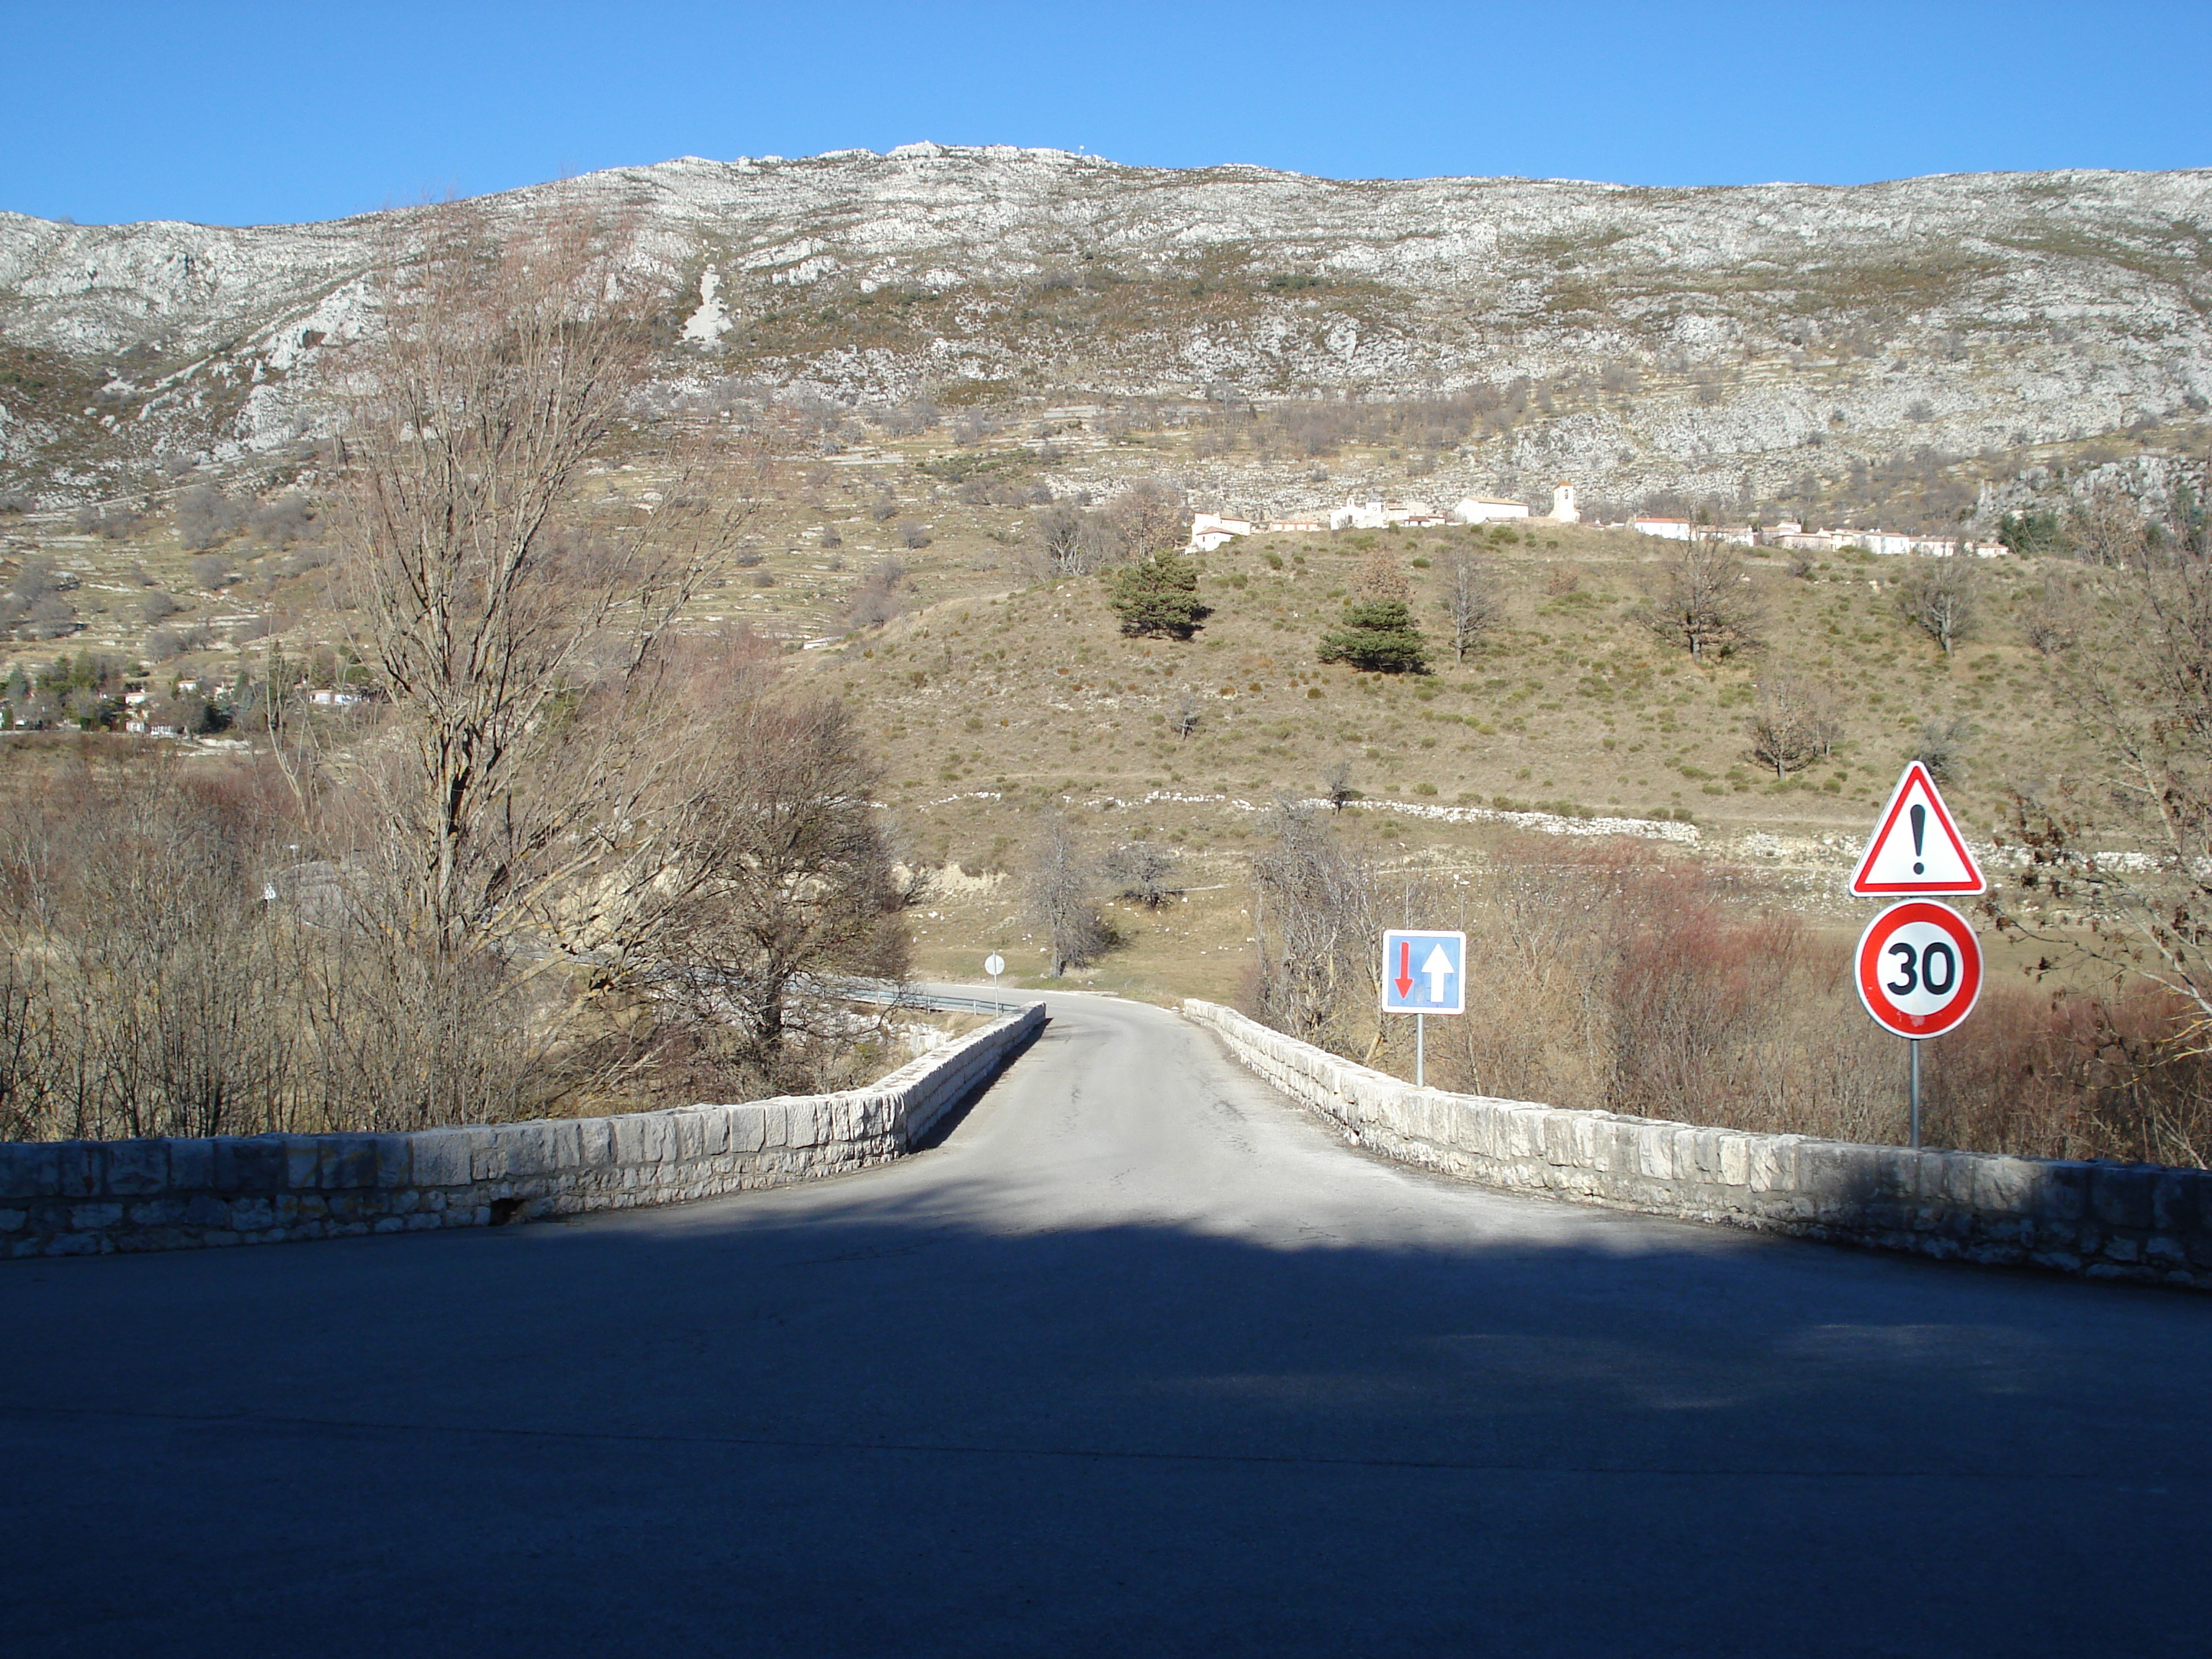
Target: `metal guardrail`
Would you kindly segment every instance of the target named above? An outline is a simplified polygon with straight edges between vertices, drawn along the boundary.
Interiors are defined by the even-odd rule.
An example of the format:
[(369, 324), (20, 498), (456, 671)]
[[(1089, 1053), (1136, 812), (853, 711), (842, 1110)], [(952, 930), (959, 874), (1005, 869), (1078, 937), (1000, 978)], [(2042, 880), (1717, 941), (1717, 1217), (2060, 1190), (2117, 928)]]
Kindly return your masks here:
[(1039, 999), (1012, 1002), (998, 999), (938, 994), (877, 981), (846, 981), (824, 983), (821, 988), (825, 994), (845, 1000), (942, 1012), (959, 1012), (1002, 1015), (1020, 1012)]

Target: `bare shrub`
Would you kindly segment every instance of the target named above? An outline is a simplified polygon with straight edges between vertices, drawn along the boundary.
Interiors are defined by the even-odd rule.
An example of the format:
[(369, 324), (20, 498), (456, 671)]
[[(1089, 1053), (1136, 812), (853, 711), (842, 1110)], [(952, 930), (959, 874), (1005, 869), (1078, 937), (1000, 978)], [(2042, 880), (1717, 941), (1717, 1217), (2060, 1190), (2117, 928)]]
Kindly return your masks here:
[(856, 586), (847, 610), (846, 620), (849, 628), (860, 629), (879, 626), (900, 613), (904, 597), (901, 591), (908, 578), (905, 566), (897, 559), (886, 557), (875, 562)]
[(1840, 731), (1831, 690), (1826, 684), (1785, 674), (1762, 679), (1756, 687), (1754, 712), (1749, 721), (1750, 757), (1781, 779), (1831, 754)]
[[(1431, 1031), (1431, 1079), (1468, 1091), (1674, 1121), (1876, 1143), (1902, 1141), (1907, 1127), (1904, 1045), (1865, 1018), (1852, 988), (1849, 943), (1816, 938), (1794, 915), (1758, 910), (1727, 892), (1723, 878), (1696, 864), (1659, 860), (1642, 848), (1510, 848), (1476, 878), (1468, 905), (1469, 1006), (1486, 1012)], [(1993, 986), (1965, 1026), (1924, 1046), (1924, 1133), (1929, 1144), (2041, 1157), (2118, 1157), (2198, 1164), (2212, 1155), (2212, 1067), (2202, 1054), (2176, 1055), (2172, 1036), (2189, 1005), (2139, 981), (2107, 998), (2040, 995), (2024, 987)]]
[(216, 591), (237, 579), (231, 561), (221, 555), (210, 553), (197, 556), (190, 562), (194, 583), (204, 590)]
[(109, 540), (126, 539), (136, 532), (143, 521), (141, 515), (120, 505), (106, 507), (87, 506), (79, 509), (73, 518), (74, 527), (81, 533), (96, 535)]
[(906, 520), (900, 525), (898, 532), (902, 546), (910, 550), (921, 550), (931, 545), (933, 538), (927, 528), (918, 521)]
[(76, 608), (58, 594), (49, 593), (31, 603), (22, 630), (33, 640), (48, 641), (64, 637), (76, 631), (80, 625)]
[(62, 579), (51, 558), (43, 555), (25, 555), (9, 586), (9, 595), (26, 605), (63, 586)]
[(180, 546), (188, 552), (202, 551), (216, 546), (234, 537), (246, 522), (252, 511), (247, 504), (229, 500), (215, 486), (203, 483), (188, 488), (178, 495), (173, 512), (175, 527)]
[(1103, 864), (1103, 874), (1120, 896), (1144, 905), (1147, 909), (1158, 909), (1176, 894), (1172, 884), (1179, 860), (1172, 849), (1150, 842), (1139, 841), (1121, 844), (1109, 853)]
[(1927, 720), (1921, 728), (1914, 756), (1940, 784), (1954, 781), (1960, 775), (1966, 748), (1975, 732), (1975, 728), (1965, 716)]
[(250, 520), (253, 538), (269, 547), (283, 550), (319, 536), (319, 526), (307, 496), (296, 491), (289, 491), (255, 509)]
[(1180, 740), (1186, 740), (1197, 731), (1204, 720), (1206, 710), (1204, 700), (1195, 692), (1186, 690), (1178, 695), (1175, 706), (1169, 713), (1168, 724)]
[(159, 624), (181, 609), (175, 599), (166, 591), (157, 590), (143, 598), (142, 613), (144, 623), (150, 627)]

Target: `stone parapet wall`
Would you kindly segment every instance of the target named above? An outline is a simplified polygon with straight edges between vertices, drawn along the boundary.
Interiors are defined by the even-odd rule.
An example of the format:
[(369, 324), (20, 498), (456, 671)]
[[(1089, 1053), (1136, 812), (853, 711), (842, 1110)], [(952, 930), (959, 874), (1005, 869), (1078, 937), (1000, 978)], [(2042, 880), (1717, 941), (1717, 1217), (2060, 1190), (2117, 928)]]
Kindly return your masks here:
[(2100, 1277), (2212, 1288), (2212, 1171), (1881, 1146), (1706, 1127), (1422, 1089), (1333, 1055), (1214, 1004), (1188, 1000), (1183, 1013), (1216, 1033), (1236, 1060), (1385, 1156), (1497, 1187), (1540, 1193), (1590, 1204), (1946, 1258), (2029, 1266)]
[(0, 1144), (0, 1258), (177, 1249), (494, 1224), (522, 1218), (688, 1200), (853, 1171), (911, 1152), (947, 1112), (981, 1087), (1047, 1023), (1042, 1002), (1007, 1015), (858, 1091), (600, 1117), (442, 1128), (392, 1134), (332, 1134)]

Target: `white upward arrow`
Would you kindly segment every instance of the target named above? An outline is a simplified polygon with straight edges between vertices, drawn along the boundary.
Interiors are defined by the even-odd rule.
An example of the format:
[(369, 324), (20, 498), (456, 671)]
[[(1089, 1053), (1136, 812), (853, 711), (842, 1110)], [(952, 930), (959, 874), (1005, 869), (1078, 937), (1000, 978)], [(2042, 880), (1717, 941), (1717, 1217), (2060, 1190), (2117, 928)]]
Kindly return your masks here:
[(1454, 972), (1450, 959), (1441, 945), (1432, 946), (1431, 952), (1423, 963), (1420, 971), (1430, 981), (1428, 1000), (1431, 1003), (1441, 1003), (1444, 999), (1444, 982)]

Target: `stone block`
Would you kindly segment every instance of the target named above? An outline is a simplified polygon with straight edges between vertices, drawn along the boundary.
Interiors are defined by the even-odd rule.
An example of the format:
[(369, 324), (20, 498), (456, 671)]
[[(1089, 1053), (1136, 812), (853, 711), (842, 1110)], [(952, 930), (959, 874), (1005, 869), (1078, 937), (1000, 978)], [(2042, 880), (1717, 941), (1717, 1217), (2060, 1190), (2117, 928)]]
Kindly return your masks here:
[(2087, 1215), (2089, 1188), (2094, 1165), (2081, 1162), (2053, 1160), (2040, 1164), (2041, 1177), (2036, 1199), (2038, 1212), (2043, 1216), (2058, 1222), (2077, 1222)]
[(207, 1190), (215, 1183), (215, 1142), (206, 1139), (178, 1139), (168, 1142), (169, 1172), (168, 1187), (171, 1191), (186, 1193)]
[(142, 1196), (165, 1190), (168, 1182), (168, 1141), (160, 1139), (138, 1139), (107, 1144), (103, 1188), (108, 1195)]
[(410, 1184), (417, 1188), (443, 1188), (468, 1186), (471, 1179), (472, 1147), (468, 1130), (459, 1128), (441, 1128), (415, 1132), (408, 1136), (410, 1166)]
[(1875, 1190), (1881, 1198), (1893, 1201), (1910, 1201), (1917, 1195), (1920, 1188), (1920, 1162), (1926, 1153), (1905, 1147), (1872, 1147)]
[(484, 1175), (519, 1177), (540, 1176), (556, 1167), (551, 1126), (542, 1121), (500, 1125), (492, 1132), (496, 1150), (496, 1166), (483, 1171)]
[(365, 1137), (371, 1143), (374, 1163), (374, 1182), (377, 1188), (388, 1190), (406, 1188), (412, 1181), (411, 1138), (404, 1134), (388, 1133)]
[(2204, 1171), (2166, 1169), (2157, 1171), (2152, 1194), (2153, 1225), (2162, 1234), (2183, 1233), (2195, 1230), (2199, 1208), (2198, 1187), (2212, 1188), (2212, 1176)]
[(766, 1133), (765, 1113), (760, 1107), (748, 1104), (732, 1108), (731, 1143), (733, 1151), (740, 1153), (758, 1152), (764, 1147)]
[(1835, 1141), (1808, 1141), (1796, 1148), (1796, 1189), (1813, 1200), (1818, 1212), (1825, 1215), (1863, 1204), (1873, 1196), (1875, 1182), (1874, 1149)]
[(504, 1181), (509, 1174), (507, 1161), (509, 1146), (495, 1127), (470, 1127), (460, 1131), (467, 1139), (470, 1153), (470, 1176), (472, 1182)]
[(1671, 1182), (1674, 1174), (1674, 1133), (1668, 1126), (1650, 1122), (1641, 1122), (1635, 1128), (1638, 1149), (1636, 1170), (1645, 1179)]
[(25, 1199), (56, 1195), (59, 1190), (59, 1162), (58, 1145), (52, 1143), (0, 1143), (0, 1199)]
[(379, 1170), (377, 1136), (349, 1133), (320, 1137), (324, 1144), (320, 1180), (324, 1190), (343, 1191), (372, 1188), (377, 1183)]
[(2091, 1178), (2091, 1212), (2105, 1226), (2141, 1230), (2148, 1229), (2153, 1224), (2153, 1194), (2159, 1171), (2148, 1166), (2119, 1166), (2095, 1165)]
[(331, 1150), (326, 1137), (303, 1135), (283, 1135), (272, 1138), (282, 1142), (284, 1158), (283, 1187), (294, 1191), (314, 1189), (321, 1185)]
[(576, 1120), (575, 1126), (578, 1136), (580, 1165), (596, 1170), (610, 1169), (617, 1164), (612, 1121), (603, 1117)]
[(1734, 1188), (1748, 1188), (1751, 1181), (1751, 1137), (1738, 1132), (1726, 1132), (1721, 1137), (1718, 1144), (1719, 1178), (1723, 1184)]
[(648, 1160), (647, 1140), (642, 1115), (630, 1114), (610, 1119), (609, 1123), (616, 1164), (620, 1167), (635, 1169), (644, 1165)]
[(105, 1150), (101, 1143), (82, 1140), (70, 1140), (54, 1143), (58, 1173), (57, 1194), (67, 1197), (94, 1197), (102, 1191), (104, 1182)]
[(13, 1207), (0, 1207), (0, 1233), (14, 1233), (21, 1231), (26, 1228), (30, 1218), (30, 1212), (27, 1208)]
[(1970, 1161), (1971, 1189), (1967, 1200), (1977, 1211), (1993, 1215), (2032, 1215), (2038, 1210), (2038, 1194), (2043, 1182), (2043, 1166), (2034, 1160), (2001, 1155), (1972, 1155)]
[(285, 1147), (280, 1136), (261, 1136), (248, 1138), (222, 1137), (214, 1139), (214, 1188), (222, 1192), (273, 1194), (282, 1187), (286, 1168)]
[(69, 1225), (72, 1231), (79, 1232), (99, 1232), (121, 1225), (125, 1211), (120, 1203), (100, 1202), (75, 1205), (68, 1210)]

